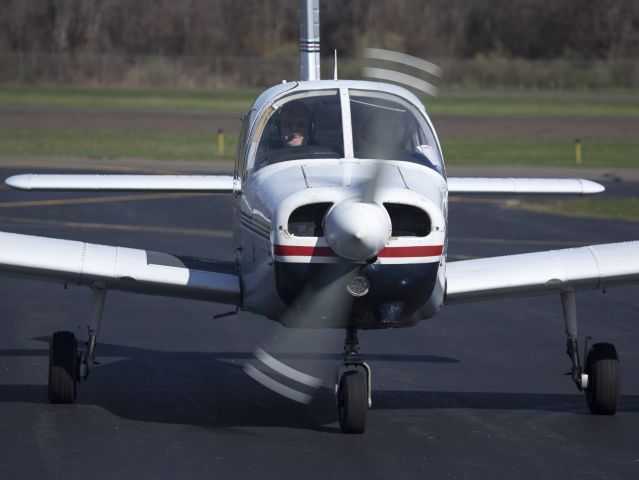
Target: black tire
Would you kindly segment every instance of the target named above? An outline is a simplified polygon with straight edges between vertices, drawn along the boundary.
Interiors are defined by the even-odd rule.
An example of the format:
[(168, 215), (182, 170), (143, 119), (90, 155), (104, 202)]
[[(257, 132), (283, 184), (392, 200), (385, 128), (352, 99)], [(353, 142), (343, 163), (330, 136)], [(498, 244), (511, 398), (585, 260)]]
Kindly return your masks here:
[(363, 370), (359, 369), (355, 371), (348, 371), (343, 374), (340, 380), (338, 395), (338, 414), (340, 427), (343, 433), (356, 434), (360, 434), (364, 432), (366, 423), (366, 413), (368, 409), (368, 393), (366, 373)]
[(602, 415), (614, 415), (618, 407), (620, 396), (620, 379), (619, 360), (615, 347), (609, 343), (599, 343), (593, 345), (587, 355), (585, 371), (588, 375), (588, 386), (585, 392), (589, 409), (593, 414)]
[(77, 392), (77, 381), (78, 363), (77, 342), (73, 333), (66, 331), (58, 331), (53, 334), (50, 341), (49, 354), (48, 398), (51, 403), (71, 403), (75, 400)]

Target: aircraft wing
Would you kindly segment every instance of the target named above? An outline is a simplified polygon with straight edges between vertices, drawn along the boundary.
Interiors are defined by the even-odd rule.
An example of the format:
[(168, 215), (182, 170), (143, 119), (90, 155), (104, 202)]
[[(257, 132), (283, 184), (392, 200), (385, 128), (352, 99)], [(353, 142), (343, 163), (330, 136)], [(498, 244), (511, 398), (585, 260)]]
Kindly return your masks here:
[[(147, 175), (93, 174), (22, 174), (9, 177), (4, 182), (9, 186), (20, 190), (41, 191), (147, 191), (228, 193), (233, 191), (234, 179), (229, 175)], [(595, 182), (583, 179), (514, 178), (448, 177), (449, 193), (498, 194), (562, 194), (583, 195), (603, 192), (606, 188)]]
[(600, 193), (606, 190), (604, 186), (593, 181), (582, 179), (522, 178), (494, 178), (472, 177), (448, 177), (448, 193), (461, 194), (467, 193), (480, 194), (563, 194), (582, 195)]
[(626, 242), (513, 255), (451, 262), (446, 263), (446, 280), (447, 284), (445, 300), (445, 304), (515, 296), (526, 296), (574, 290), (601, 289), (623, 284), (639, 283), (639, 241)]
[(166, 253), (88, 243), (4, 232), (0, 232), (0, 273), (72, 285), (77, 285), (156, 295), (196, 299), (238, 305), (240, 301), (240, 290), (239, 277), (233, 264), (198, 258), (177, 256)]
[(73, 191), (134, 191), (191, 192), (201, 192), (224, 193), (233, 192), (234, 178), (229, 175), (154, 175), (86, 174), (21, 174), (9, 177), (4, 182), (9, 186), (20, 190), (41, 191), (52, 191), (56, 190)]

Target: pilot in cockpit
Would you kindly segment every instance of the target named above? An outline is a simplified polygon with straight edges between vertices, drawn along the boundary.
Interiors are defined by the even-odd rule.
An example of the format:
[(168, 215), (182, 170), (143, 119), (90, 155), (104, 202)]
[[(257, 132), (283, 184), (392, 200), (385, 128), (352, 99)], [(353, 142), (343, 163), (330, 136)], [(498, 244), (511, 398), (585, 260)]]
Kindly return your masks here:
[(286, 100), (281, 107), (270, 112), (270, 116), (263, 130), (256, 155), (256, 168), (259, 169), (265, 166), (285, 161), (302, 159), (339, 158), (343, 155), (343, 142), (340, 105), (337, 93), (328, 91), (301, 99)]
[(287, 103), (283, 106), (279, 115), (281, 141), (283, 146), (294, 147), (304, 146), (308, 143), (310, 131), (310, 116), (307, 107), (301, 102), (297, 101), (293, 101)]

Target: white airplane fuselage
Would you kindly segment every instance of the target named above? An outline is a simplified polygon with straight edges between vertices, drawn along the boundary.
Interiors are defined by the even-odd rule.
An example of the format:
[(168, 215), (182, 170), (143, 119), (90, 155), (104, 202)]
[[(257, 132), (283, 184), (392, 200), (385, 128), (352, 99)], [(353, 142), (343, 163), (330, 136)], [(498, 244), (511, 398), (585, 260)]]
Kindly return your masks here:
[[(279, 162), (254, 170), (249, 169), (257, 148), (248, 147), (243, 157), (241, 149), (235, 175), (238, 188), (234, 195), (235, 220), (234, 240), (242, 287), (242, 308), (286, 324), (319, 327), (350, 327), (368, 329), (408, 326), (436, 314), (444, 300), (447, 221), (447, 182), (441, 172), (415, 162), (379, 159), (352, 158), (300, 159)], [(392, 232), (370, 258), (345, 258), (323, 230), (328, 213), (337, 205), (348, 206), (361, 200), (362, 193), (372, 182), (375, 190), (372, 209), (378, 209), (392, 221)], [(256, 145), (258, 140), (250, 141), (251, 135), (258, 136), (262, 116), (282, 95), (307, 90), (367, 88), (379, 92), (380, 83), (361, 82), (319, 81), (280, 85), (264, 93), (258, 100), (245, 121), (247, 143)], [(304, 309), (305, 291), (310, 288), (315, 291), (335, 282), (342, 283), (331, 298), (336, 302), (349, 302), (348, 315), (332, 317), (315, 310)], [(426, 223), (427, 231), (403, 232), (400, 224), (406, 216), (416, 215)], [(357, 297), (347, 290), (347, 282), (355, 275), (364, 276), (369, 284), (365, 294)], [(397, 87), (387, 86), (388, 90), (413, 103), (431, 126), (422, 104), (407, 91)], [(366, 211), (367, 205), (358, 204), (345, 214), (346, 224), (355, 223)], [(304, 234), (295, 234), (289, 226), (298, 216), (306, 230)], [(373, 224), (360, 219), (365, 230), (375, 228)], [(334, 236), (346, 235), (339, 230)]]

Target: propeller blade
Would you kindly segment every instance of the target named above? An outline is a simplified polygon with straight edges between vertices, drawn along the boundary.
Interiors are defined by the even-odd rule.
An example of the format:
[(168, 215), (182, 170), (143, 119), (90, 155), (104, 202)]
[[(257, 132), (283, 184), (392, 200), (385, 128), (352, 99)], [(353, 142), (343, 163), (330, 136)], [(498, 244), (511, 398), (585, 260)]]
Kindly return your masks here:
[(346, 293), (345, 285), (356, 271), (357, 266), (345, 262), (339, 265), (339, 274), (329, 271), (316, 277), (294, 302), (282, 322), (293, 329), (277, 324), (271, 333), (254, 351), (254, 357), (244, 367), (245, 373), (260, 384), (278, 394), (300, 403), (309, 404), (322, 386), (332, 387), (331, 381), (335, 367), (328, 354), (335, 351), (335, 344), (342, 340), (341, 332), (335, 330), (313, 328), (317, 318), (343, 318), (345, 328), (349, 319), (353, 297)]
[[(336, 318), (343, 319), (343, 327), (348, 328), (354, 299), (346, 290), (348, 283), (356, 274), (361, 263), (376, 256), (390, 237), (392, 227), (387, 211), (376, 201), (381, 182), (383, 165), (379, 162), (374, 162), (365, 170), (364, 177), (352, 179), (352, 165), (345, 168), (343, 182), (344, 187), (353, 187), (357, 195), (342, 202), (328, 212), (325, 221), (326, 238), (341, 260), (339, 264), (332, 264), (312, 278), (307, 286), (295, 300), (281, 322), (290, 328), (277, 324), (270, 335), (254, 350), (254, 357), (244, 367), (245, 373), (263, 386), (291, 400), (309, 404), (322, 386), (333, 387), (335, 364), (327, 353), (335, 352), (335, 345), (343, 342), (342, 332), (334, 329), (316, 329), (318, 319), (330, 318), (333, 325)], [(330, 231), (334, 233), (335, 241), (330, 241)]]

